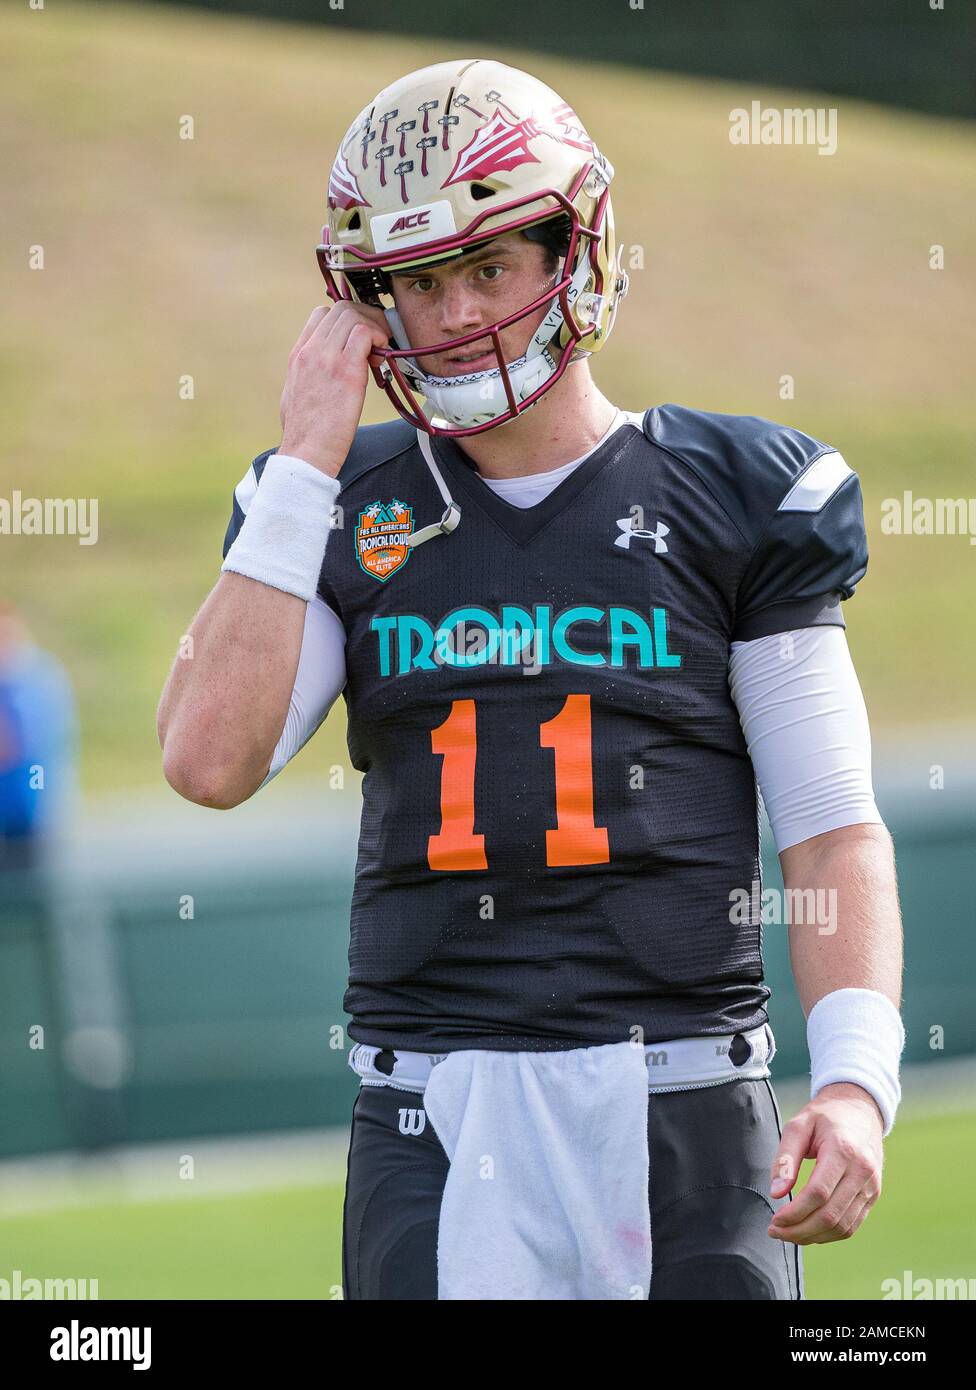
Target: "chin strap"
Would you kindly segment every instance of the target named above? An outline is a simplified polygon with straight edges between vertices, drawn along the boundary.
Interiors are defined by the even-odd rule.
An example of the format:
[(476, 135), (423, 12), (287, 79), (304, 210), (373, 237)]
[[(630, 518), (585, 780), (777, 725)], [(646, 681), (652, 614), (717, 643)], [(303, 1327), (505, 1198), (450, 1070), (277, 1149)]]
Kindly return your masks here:
[(461, 509), (451, 496), (443, 477), (434, 459), (427, 433), (417, 429), (418, 445), (437, 486), (446, 507), (440, 522), (429, 525), (409, 535), (406, 544), (413, 549), (428, 540), (440, 535), (448, 535), (456, 529), (461, 519)]

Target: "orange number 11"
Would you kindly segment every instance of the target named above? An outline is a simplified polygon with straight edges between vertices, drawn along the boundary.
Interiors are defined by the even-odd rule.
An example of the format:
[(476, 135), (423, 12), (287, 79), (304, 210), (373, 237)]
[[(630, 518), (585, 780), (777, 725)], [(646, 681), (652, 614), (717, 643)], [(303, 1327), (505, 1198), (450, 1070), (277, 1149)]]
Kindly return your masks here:
[[(557, 828), (546, 830), (546, 863), (553, 867), (609, 862), (608, 829), (594, 825), (591, 718), (589, 695), (569, 695), (559, 713), (540, 727), (540, 746), (554, 750)], [(432, 871), (487, 869), (483, 835), (474, 833), (474, 789), (477, 743), (475, 700), (469, 699), (453, 701), (448, 718), (431, 733), (433, 753), (443, 756), (441, 783), (441, 831), (429, 837), (428, 862)]]

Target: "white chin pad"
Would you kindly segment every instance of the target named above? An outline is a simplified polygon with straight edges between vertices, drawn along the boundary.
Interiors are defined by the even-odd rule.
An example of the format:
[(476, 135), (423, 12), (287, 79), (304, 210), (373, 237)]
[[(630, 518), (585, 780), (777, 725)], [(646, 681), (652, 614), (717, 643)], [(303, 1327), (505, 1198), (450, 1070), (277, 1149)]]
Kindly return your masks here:
[[(505, 413), (510, 408), (500, 369), (495, 369), (453, 378), (427, 378), (424, 395), (436, 412), (450, 423), (460, 427), (487, 422)], [(548, 355), (543, 354), (530, 359), (523, 358), (507, 366), (515, 402), (520, 403), (540, 387), (554, 371), (555, 364)]]

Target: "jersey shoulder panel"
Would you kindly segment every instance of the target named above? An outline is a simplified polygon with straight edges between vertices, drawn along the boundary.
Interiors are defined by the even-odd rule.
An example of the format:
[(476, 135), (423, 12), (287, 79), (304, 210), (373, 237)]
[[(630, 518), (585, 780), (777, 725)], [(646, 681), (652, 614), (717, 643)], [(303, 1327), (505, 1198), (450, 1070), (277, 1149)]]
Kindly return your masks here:
[(826, 624), (844, 626), (839, 604), (850, 597), (867, 570), (868, 554), (860, 481), (839, 452), (829, 444), (793, 428), (760, 417), (713, 414), (667, 404), (649, 411), (644, 424), (646, 437), (689, 468), (709, 490), (744, 540), (745, 567), (735, 598), (734, 640), (750, 640), (795, 628)]
[(358, 428), (351, 447), (338, 475), (339, 481), (344, 489), (373, 468), (394, 459), (417, 444), (417, 430), (402, 419), (371, 425), (362, 425)]
[(259, 454), (252, 462), (244, 476), (234, 490), (231, 515), (224, 537), (222, 556), (226, 557), (243, 524), (248, 509), (258, 486), (267, 461), (278, 450), (276, 445)]
[(712, 413), (672, 404), (650, 408), (644, 419), (644, 432), (652, 442), (690, 467), (718, 501), (750, 547), (755, 544), (765, 526), (800, 478), (826, 457), (840, 457), (832, 446), (796, 429), (761, 417)]

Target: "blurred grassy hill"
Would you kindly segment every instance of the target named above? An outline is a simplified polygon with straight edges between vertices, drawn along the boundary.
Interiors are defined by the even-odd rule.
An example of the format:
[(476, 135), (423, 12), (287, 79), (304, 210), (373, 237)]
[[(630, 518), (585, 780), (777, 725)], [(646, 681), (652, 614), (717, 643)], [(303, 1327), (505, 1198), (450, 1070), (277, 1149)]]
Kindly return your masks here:
[[(0, 392), (5, 438), (0, 494), (99, 498), (99, 543), (85, 547), (70, 537), (0, 538), (0, 590), (23, 605), (38, 637), (64, 659), (79, 692), (84, 733), (83, 782), (89, 788), (160, 782), (154, 708), (177, 640), (217, 576), (231, 493), (254, 454), (278, 441), (278, 403), (288, 350), (323, 290), (314, 257), (332, 154), (350, 119), (380, 86), (421, 65), (463, 55), (458, 47), (162, 9), (63, 3), (39, 12), (14, 6), (0, 13), (0, 44), (9, 57), (0, 98), (0, 133), (7, 169)], [(531, 69), (573, 103), (616, 168), (615, 213), (633, 286), (595, 375), (605, 392), (627, 409), (674, 401), (703, 409), (768, 415), (833, 442), (861, 475), (872, 551), (868, 577), (846, 610), (852, 647), (875, 727), (961, 719), (970, 713), (974, 668), (971, 615), (976, 552), (965, 537), (882, 537), (880, 501), (908, 489), (931, 498), (972, 492), (975, 154), (972, 126), (839, 100), (839, 150), (824, 158), (812, 147), (732, 147), (728, 111), (759, 98), (767, 107), (817, 104), (803, 93), (680, 79), (538, 57), (495, 45), (494, 56)], [(289, 774), (302, 776), (342, 756), (342, 705)], [(389, 416), (386, 400), (371, 389), (367, 420)], [(44, 246), (44, 271), (28, 270), (28, 247)], [(946, 269), (929, 270), (929, 247), (945, 246)], [(795, 400), (780, 399), (782, 375), (795, 378)], [(180, 377), (194, 378), (194, 400), (179, 399)], [(180, 119), (193, 116), (194, 139), (180, 140)]]

